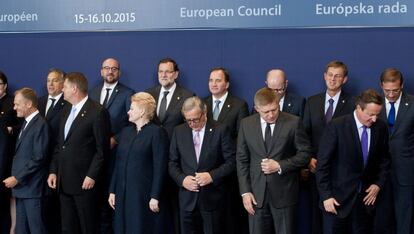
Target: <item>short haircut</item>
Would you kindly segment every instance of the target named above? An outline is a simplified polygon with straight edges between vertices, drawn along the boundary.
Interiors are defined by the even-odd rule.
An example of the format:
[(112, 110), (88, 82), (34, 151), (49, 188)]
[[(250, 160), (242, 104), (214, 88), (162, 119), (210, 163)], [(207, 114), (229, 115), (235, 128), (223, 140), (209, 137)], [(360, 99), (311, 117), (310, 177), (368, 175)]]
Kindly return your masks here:
[(160, 64), (168, 63), (172, 63), (173, 65), (174, 72), (175, 71), (179, 71), (178, 65), (175, 60), (174, 60), (171, 58), (163, 58), (165, 59), (161, 59), (158, 64), (158, 69)]
[(51, 73), (57, 73), (59, 76), (59, 78), (63, 83), (64, 79), (64, 78), (66, 74), (64, 71), (58, 68), (50, 68), (48, 71), (48, 76)]
[(155, 100), (151, 94), (144, 92), (139, 92), (131, 96), (131, 102), (136, 104), (145, 110), (145, 116), (150, 120), (152, 120), (155, 114), (155, 112), (157, 105)]
[(210, 73), (214, 71), (222, 71), (224, 75), (225, 80), (228, 84), (230, 80), (230, 76), (228, 71), (223, 67), (216, 67), (212, 69), (211, 69)]
[(78, 72), (72, 72), (65, 75), (65, 80), (66, 80), (77, 87), (78, 90), (82, 93), (86, 95), (88, 91), (88, 82), (86, 77), (82, 73)]
[(33, 89), (25, 87), (16, 91), (15, 90), (15, 95), (19, 94), (23, 96), (23, 98), (31, 102), (33, 107), (37, 108), (38, 106), (38, 99), (36, 93)]
[(386, 68), (381, 74), (380, 78), (381, 84), (384, 83), (389, 82), (393, 82), (400, 81), (400, 85), (404, 84), (403, 83), (403, 77), (402, 73), (398, 70), (394, 68)]
[(201, 111), (201, 112), (206, 113), (207, 109), (207, 107), (205, 103), (198, 97), (197, 96), (193, 96), (186, 99), (183, 104), (181, 111), (183, 115), (188, 112), (191, 111), (196, 108)]
[(2, 82), (3, 83), (7, 85), (8, 83), (7, 76), (5, 74), (5, 72), (4, 74), (1, 70), (0, 73), (0, 79)]
[(120, 71), (121, 70), (121, 66), (119, 61), (115, 58), (114, 57), (110, 57), (105, 59), (102, 61), (102, 66), (103, 64), (103, 63), (107, 61), (107, 60), (111, 60), (110, 59), (115, 61), (116, 62), (118, 66), (118, 70)]
[(275, 92), (269, 88), (268, 87), (264, 87), (264, 88), (259, 89), (256, 93), (254, 97), (254, 102), (255, 106), (264, 106), (273, 103), (279, 103), (281, 96), (281, 95)]
[(383, 103), (383, 97), (377, 92), (373, 89), (368, 89), (364, 91), (357, 97), (356, 105), (358, 105), (360, 106), (362, 110), (364, 110), (367, 104), (372, 103), (379, 105), (382, 105)]
[(346, 64), (341, 61), (334, 60), (334, 61), (329, 62), (326, 66), (325, 72), (327, 72), (329, 68), (342, 68), (342, 69), (344, 73), (344, 77), (346, 77), (348, 74), (348, 69), (346, 65)]

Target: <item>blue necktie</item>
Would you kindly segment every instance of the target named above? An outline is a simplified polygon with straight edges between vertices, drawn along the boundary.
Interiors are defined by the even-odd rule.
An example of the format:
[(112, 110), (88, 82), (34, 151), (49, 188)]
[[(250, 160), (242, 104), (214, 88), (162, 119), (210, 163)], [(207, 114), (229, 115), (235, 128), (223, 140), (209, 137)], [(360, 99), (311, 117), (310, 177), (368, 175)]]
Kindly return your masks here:
[(331, 121), (333, 114), (333, 106), (334, 100), (331, 98), (328, 100), (329, 104), (328, 108), (325, 114), (325, 119), (326, 123), (329, 123)]
[(76, 108), (74, 107), (73, 106), (70, 114), (66, 122), (64, 130), (64, 138), (66, 139), (68, 133), (75, 118)]
[(367, 128), (366, 126), (362, 126), (363, 130), (361, 137), (361, 145), (363, 158), (364, 166), (365, 167), (367, 163), (368, 159), (368, 137)]
[(390, 102), (391, 107), (389, 111), (388, 118), (388, 124), (390, 132), (391, 133), (392, 133), (395, 122), (395, 105), (394, 107), (395, 102)]
[(215, 106), (213, 112), (213, 118), (216, 122), (218, 119), (220, 110), (219, 107), (221, 101), (219, 100), (215, 100)]

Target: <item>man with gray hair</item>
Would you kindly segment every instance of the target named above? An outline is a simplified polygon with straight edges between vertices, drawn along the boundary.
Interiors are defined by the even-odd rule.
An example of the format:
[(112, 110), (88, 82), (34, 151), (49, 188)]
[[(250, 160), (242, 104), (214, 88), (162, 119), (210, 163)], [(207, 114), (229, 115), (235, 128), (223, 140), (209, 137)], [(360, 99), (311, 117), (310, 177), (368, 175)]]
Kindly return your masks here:
[(182, 112), (186, 123), (180, 125), (175, 128), (172, 137), (170, 148), (170, 152), (169, 173), (179, 187), (179, 203), (182, 234), (196, 233), (215, 234), (224, 233), (223, 224), (224, 226), (223, 211), (225, 200), (226, 189), (225, 182), (228, 177), (235, 168), (235, 150), (228, 130), (223, 126), (212, 127), (213, 125), (207, 122), (207, 108), (200, 98), (196, 97), (190, 97), (183, 103)]

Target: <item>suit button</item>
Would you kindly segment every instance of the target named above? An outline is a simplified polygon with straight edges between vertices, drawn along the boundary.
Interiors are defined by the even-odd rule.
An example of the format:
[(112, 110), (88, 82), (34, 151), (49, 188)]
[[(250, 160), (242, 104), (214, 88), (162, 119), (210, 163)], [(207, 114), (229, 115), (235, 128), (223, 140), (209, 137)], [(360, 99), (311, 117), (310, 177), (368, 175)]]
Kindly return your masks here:
[(65, 149), (65, 146), (62, 146), (62, 149)]

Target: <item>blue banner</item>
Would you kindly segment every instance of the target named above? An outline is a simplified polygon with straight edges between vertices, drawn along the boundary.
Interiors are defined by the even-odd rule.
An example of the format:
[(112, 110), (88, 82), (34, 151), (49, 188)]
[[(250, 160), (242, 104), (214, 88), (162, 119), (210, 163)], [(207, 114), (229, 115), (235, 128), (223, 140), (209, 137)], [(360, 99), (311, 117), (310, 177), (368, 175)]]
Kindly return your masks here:
[(414, 0), (368, 0), (364, 1), (344, 0), (261, 0), (179, 0), (161, 1), (139, 0), (119, 0), (113, 1), (97, 0), (0, 0), (0, 32), (37, 32), (60, 31), (92, 31), (111, 30), (118, 31), (194, 29), (231, 29), (254, 28), (296, 28), (319, 27), (405, 27), (414, 26)]

